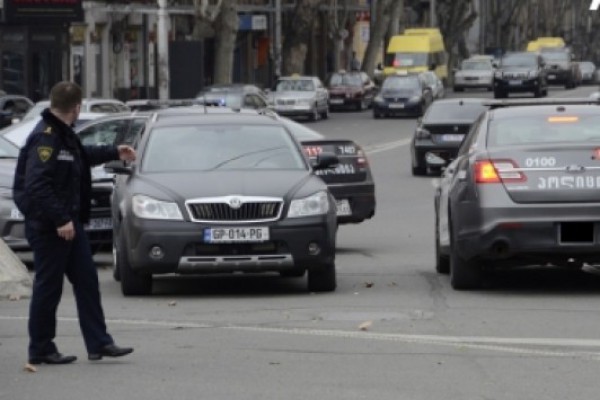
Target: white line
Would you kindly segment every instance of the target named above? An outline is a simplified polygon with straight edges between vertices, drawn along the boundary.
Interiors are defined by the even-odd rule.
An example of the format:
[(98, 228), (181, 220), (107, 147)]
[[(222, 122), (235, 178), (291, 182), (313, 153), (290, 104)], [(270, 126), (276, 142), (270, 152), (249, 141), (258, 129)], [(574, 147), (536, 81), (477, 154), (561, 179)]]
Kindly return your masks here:
[(384, 143), (365, 146), (365, 150), (367, 154), (373, 154), (394, 149), (400, 147), (404, 146), (410, 143), (412, 139), (408, 138), (409, 139), (402, 139), (397, 141)]
[[(204, 328), (237, 330), (241, 331), (254, 332), (287, 334), (309, 336), (331, 337), (364, 340), (386, 341), (420, 345), (428, 345), (452, 347), (460, 349), (468, 349), (535, 356), (556, 357), (577, 357), (600, 361), (600, 340), (596, 339), (527, 338), (516, 338), (457, 336), (407, 334), (395, 333), (383, 333), (359, 331), (325, 330), (302, 328), (283, 328), (250, 326), (218, 325), (192, 322), (109, 319), (108, 324), (155, 326), (157, 327), (199, 329)], [(0, 316), (0, 320), (19, 320), (26, 321), (28, 317)], [(546, 350), (537, 348), (515, 347), (522, 346), (563, 348), (566, 350)], [(57, 319), (64, 322), (77, 323), (77, 318), (61, 317)], [(585, 351), (569, 351), (568, 348), (585, 348)]]

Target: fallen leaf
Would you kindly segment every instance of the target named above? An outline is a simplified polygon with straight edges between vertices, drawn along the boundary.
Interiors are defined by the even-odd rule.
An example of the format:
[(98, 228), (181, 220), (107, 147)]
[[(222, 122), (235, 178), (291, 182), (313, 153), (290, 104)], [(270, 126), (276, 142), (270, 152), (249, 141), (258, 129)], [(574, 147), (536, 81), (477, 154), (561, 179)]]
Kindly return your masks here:
[(365, 321), (359, 325), (359, 329), (362, 331), (367, 331), (372, 325), (372, 321)]
[(365, 282), (364, 286), (367, 288), (369, 288), (373, 287), (374, 283), (372, 282)]
[(12, 294), (10, 295), (9, 296), (9, 301), (17, 301), (21, 299), (20, 295)]
[(37, 372), (37, 368), (31, 364), (30, 363), (26, 363), (23, 368), (24, 371), (27, 372), (33, 373)]
[(173, 307), (177, 305), (177, 302), (176, 301), (172, 301), (168, 303), (169, 308), (170, 307)]

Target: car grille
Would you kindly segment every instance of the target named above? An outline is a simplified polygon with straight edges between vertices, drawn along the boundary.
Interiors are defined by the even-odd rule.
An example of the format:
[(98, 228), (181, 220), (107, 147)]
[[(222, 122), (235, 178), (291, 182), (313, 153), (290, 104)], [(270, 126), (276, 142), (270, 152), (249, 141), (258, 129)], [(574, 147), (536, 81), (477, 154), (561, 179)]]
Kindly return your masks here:
[(508, 79), (527, 79), (529, 75), (528, 73), (514, 73), (506, 72), (503, 74), (503, 78)]
[(385, 97), (384, 99), (389, 102), (407, 102), (408, 100), (408, 98), (400, 97)]
[(193, 221), (198, 222), (227, 222), (232, 223), (253, 221), (258, 222), (270, 221), (278, 219), (282, 211), (283, 201), (274, 199), (257, 200), (256, 198), (248, 199), (241, 197), (224, 197), (219, 201), (194, 200), (187, 202), (187, 206)]

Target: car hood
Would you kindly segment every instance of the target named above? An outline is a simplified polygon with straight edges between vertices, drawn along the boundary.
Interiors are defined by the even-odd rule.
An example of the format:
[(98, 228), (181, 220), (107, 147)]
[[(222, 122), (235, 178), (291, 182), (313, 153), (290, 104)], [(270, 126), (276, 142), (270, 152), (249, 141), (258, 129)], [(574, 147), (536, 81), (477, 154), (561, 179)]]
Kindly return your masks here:
[(511, 74), (520, 73), (525, 74), (535, 70), (534, 68), (524, 67), (503, 67), (501, 71), (503, 73), (507, 73)]
[(15, 158), (8, 159), (0, 159), (0, 187), (11, 188), (13, 184), (15, 168), (17, 159)]
[(260, 170), (248, 171), (233, 170), (225, 171), (200, 172), (196, 171), (184, 172), (178, 171), (170, 173), (152, 173), (137, 175), (137, 179), (133, 180), (130, 192), (143, 194), (160, 199), (165, 199), (165, 194), (169, 199), (182, 201), (202, 197), (216, 197), (232, 195), (274, 197), (285, 198), (291, 196), (302, 197), (307, 196), (321, 190), (326, 190), (326, 184), (307, 170), (282, 171), (278, 170)]
[(387, 97), (407, 97), (420, 96), (420, 93), (416, 91), (412, 90), (391, 90), (387, 89), (389, 90), (383, 90), (381, 93), (382, 96)]

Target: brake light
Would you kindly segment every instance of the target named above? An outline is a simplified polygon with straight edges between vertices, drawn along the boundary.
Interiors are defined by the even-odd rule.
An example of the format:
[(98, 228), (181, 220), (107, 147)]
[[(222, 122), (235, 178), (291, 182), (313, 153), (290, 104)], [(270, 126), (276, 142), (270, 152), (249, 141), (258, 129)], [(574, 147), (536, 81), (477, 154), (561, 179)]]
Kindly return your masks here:
[(400, 65), (400, 61), (398, 60), (393, 60), (392, 66), (393, 65), (395, 67), (399, 67)]
[(549, 123), (572, 123), (577, 122), (579, 121), (579, 117), (575, 116), (551, 116), (547, 119)]
[(369, 166), (367, 165), (369, 164), (364, 152), (361, 148), (357, 146), (357, 160), (356, 158), (357, 166), (360, 168)]
[(476, 183), (502, 183), (522, 182), (526, 181), (526, 176), (521, 172), (517, 170), (518, 166), (516, 163), (511, 160), (480, 160), (475, 163), (475, 179)]

